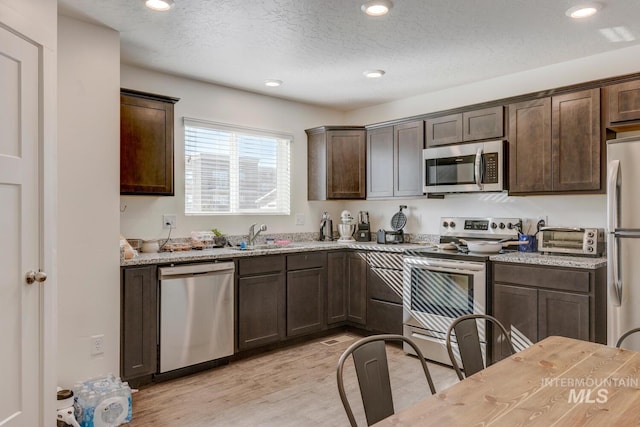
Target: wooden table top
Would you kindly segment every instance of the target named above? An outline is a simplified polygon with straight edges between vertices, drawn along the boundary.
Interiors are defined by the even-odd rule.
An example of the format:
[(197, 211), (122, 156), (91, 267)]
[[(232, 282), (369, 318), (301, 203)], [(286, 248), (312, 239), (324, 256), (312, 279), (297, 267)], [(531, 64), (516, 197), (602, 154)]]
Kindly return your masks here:
[(640, 353), (558, 336), (552, 336), (491, 366), (484, 370), (376, 424), (376, 426), (541, 426), (619, 426), (640, 425)]

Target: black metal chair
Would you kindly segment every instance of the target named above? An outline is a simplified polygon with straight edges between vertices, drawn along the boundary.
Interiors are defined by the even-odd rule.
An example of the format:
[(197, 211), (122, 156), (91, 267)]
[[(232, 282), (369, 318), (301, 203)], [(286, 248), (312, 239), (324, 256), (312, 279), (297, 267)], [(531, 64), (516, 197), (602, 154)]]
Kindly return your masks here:
[(356, 427), (357, 425), (353, 412), (346, 396), (343, 379), (343, 369), (345, 361), (351, 354), (354, 363), (368, 426), (394, 414), (394, 410), (385, 345), (387, 341), (403, 341), (412, 347), (417, 355), (427, 380), (432, 395), (436, 393), (433, 382), (422, 353), (413, 341), (401, 335), (389, 334), (367, 336), (359, 340), (346, 349), (339, 359), (337, 369), (337, 381), (339, 394), (349, 420), (352, 427)]
[(623, 341), (629, 336), (635, 333), (640, 332), (640, 328), (634, 328), (630, 330), (629, 330), (622, 335), (621, 335), (616, 344), (616, 347), (619, 348), (621, 347)]
[[(512, 355), (514, 352), (513, 346), (509, 335), (502, 323), (492, 316), (484, 314), (472, 314), (459, 317), (453, 321), (447, 332), (446, 339), (446, 345), (448, 353), (454, 369), (457, 375), (460, 380), (486, 368), (482, 353), (477, 324), (477, 319), (483, 319), (495, 325), (499, 328), (503, 338), (507, 345), (507, 349)], [(452, 343), (452, 336), (454, 332), (458, 349), (464, 372), (464, 376), (454, 354)], [(494, 338), (494, 342), (504, 342)]]

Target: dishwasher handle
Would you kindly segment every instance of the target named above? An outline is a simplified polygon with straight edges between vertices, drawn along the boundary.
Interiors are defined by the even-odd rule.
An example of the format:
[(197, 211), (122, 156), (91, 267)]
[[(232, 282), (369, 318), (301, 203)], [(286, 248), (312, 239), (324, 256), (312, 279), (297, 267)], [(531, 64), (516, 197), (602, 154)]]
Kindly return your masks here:
[(232, 274), (235, 270), (235, 266), (233, 262), (222, 262), (218, 263), (192, 264), (169, 267), (161, 267), (159, 270), (159, 274), (160, 280), (164, 280), (181, 277), (198, 276), (219, 274), (228, 273)]

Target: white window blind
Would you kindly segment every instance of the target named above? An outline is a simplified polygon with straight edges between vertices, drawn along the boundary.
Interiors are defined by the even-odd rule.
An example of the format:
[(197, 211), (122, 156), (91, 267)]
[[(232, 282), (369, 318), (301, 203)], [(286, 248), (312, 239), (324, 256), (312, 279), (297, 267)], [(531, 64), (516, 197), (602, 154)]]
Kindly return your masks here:
[(292, 139), (291, 135), (185, 118), (185, 214), (199, 215), (204, 214), (290, 214), (290, 146)]

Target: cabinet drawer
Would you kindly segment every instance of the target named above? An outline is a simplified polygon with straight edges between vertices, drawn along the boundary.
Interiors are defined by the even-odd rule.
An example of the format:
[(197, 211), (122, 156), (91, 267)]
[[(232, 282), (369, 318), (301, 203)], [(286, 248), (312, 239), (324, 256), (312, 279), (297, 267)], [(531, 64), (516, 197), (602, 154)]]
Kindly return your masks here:
[(388, 269), (374, 268), (369, 268), (367, 279), (368, 297), (373, 299), (401, 304), (402, 302), (402, 271)]
[(378, 332), (397, 334), (402, 334), (402, 305), (381, 301), (373, 300), (369, 300), (367, 309), (368, 311), (367, 327), (372, 330)]
[(284, 270), (285, 263), (284, 256), (280, 255), (274, 256), (260, 256), (243, 258), (238, 261), (238, 274), (242, 276), (245, 275), (261, 274), (265, 273), (278, 272)]
[(558, 268), (516, 265), (498, 264), (494, 264), (494, 276), (495, 282), (514, 284), (544, 288), (581, 292), (589, 292), (590, 288), (589, 281), (590, 279), (588, 271), (575, 270)]
[(377, 267), (390, 269), (403, 270), (403, 258), (402, 254), (396, 253), (392, 253), (370, 252), (368, 255), (368, 262), (371, 267)]
[(291, 255), (287, 255), (287, 270), (297, 270), (313, 268), (321, 268), (326, 266), (326, 252), (310, 252), (306, 253)]

